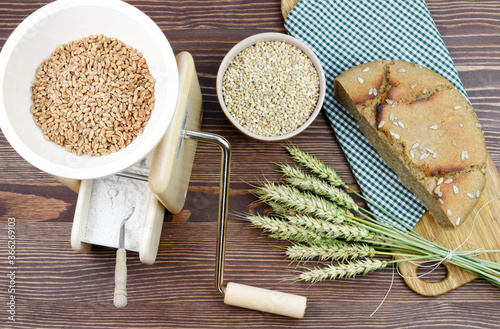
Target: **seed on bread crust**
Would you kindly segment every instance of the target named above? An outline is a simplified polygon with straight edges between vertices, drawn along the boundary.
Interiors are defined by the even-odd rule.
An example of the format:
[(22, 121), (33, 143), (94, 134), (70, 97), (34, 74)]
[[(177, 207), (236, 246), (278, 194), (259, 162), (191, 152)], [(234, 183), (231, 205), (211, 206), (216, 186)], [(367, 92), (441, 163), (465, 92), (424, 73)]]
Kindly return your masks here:
[[(422, 200), (440, 224), (453, 227), (460, 223), (459, 218), (466, 218), (477, 201), (476, 191), (484, 189), (485, 179), (484, 168), (486, 157), (484, 138), (478, 129), (477, 119), (470, 104), (464, 97), (448, 80), (434, 72), (417, 64), (396, 60), (392, 61), (377, 61), (361, 65), (343, 73), (334, 80), (335, 96), (353, 115), (367, 138), (396, 173), (404, 184)], [(362, 75), (364, 82), (376, 87), (380, 95), (376, 97), (362, 97), (360, 92), (366, 95), (367, 89), (360, 86), (357, 78), (361, 69), (370, 66), (369, 73)], [(467, 196), (467, 191), (474, 195), (474, 200)], [(447, 213), (448, 208), (453, 213), (453, 219)]]

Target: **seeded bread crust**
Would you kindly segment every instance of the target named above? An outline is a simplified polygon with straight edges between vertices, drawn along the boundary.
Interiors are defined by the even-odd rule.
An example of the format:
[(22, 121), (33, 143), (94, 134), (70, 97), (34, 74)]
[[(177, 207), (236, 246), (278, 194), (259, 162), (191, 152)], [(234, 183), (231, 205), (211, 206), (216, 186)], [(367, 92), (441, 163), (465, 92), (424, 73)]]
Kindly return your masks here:
[(404, 185), (408, 187), (425, 205), (438, 223), (446, 227), (455, 227), (466, 219), (476, 204), (485, 186), (487, 152), (483, 132), (476, 116), (470, 104), (456, 88), (445, 78), (433, 71), (416, 64), (404, 61), (375, 61), (354, 67), (340, 74), (334, 81), (335, 96), (350, 112), (356, 119), (362, 131), (384, 160), (396, 173)]

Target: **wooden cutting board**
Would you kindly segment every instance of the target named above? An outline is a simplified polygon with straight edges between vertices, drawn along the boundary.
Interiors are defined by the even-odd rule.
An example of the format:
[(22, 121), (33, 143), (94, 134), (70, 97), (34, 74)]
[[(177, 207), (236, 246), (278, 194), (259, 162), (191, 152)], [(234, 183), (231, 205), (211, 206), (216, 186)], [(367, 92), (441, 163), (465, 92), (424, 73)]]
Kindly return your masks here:
[[(496, 200), (488, 204), (478, 213), (479, 209), (489, 201), (500, 196), (500, 176), (490, 156), (488, 154), (487, 165), (487, 182), (483, 193), (478, 203), (469, 216), (457, 229), (447, 229), (437, 224), (430, 214), (426, 212), (413, 229), (429, 240), (449, 249), (455, 249), (465, 241), (460, 250), (495, 249), (500, 250), (500, 200)], [(436, 296), (453, 290), (474, 280), (477, 276), (448, 263), (444, 264), (448, 272), (445, 278), (438, 282), (424, 281), (425, 277), (417, 278), (418, 266), (407, 262), (401, 262), (399, 266), (399, 270), (408, 286), (417, 293), (426, 296)], [(281, 0), (281, 12), (285, 19), (290, 11), (301, 0)], [(476, 256), (496, 262), (500, 262), (500, 253), (489, 253)], [(422, 274), (429, 270), (423, 269), (418, 274)]]
[[(416, 225), (414, 230), (429, 240), (449, 249), (455, 249), (464, 241), (466, 241), (459, 250), (500, 249), (500, 199), (494, 201), (483, 207), (487, 203), (495, 198), (500, 197), (500, 179), (499, 174), (490, 156), (488, 154), (487, 165), (487, 179), (485, 188), (478, 203), (464, 223), (455, 229), (447, 229), (437, 224), (427, 211)], [(424, 296), (436, 296), (448, 292), (474, 280), (477, 276), (451, 264), (445, 263), (448, 273), (444, 279), (438, 282), (430, 282), (417, 278), (417, 266), (408, 262), (399, 263), (400, 273), (405, 277), (405, 281), (412, 290)], [(477, 257), (500, 263), (500, 253), (489, 253)], [(422, 269), (418, 274), (422, 274), (429, 270)]]

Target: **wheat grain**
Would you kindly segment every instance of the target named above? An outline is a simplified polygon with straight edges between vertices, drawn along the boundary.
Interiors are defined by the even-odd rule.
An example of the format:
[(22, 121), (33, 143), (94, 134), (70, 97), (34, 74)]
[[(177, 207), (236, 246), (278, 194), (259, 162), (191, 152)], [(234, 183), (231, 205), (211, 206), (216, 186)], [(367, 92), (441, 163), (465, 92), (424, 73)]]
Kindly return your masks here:
[(151, 75), (145, 59), (140, 52), (116, 39), (99, 35), (85, 38), (58, 46), (49, 59), (45, 60), (37, 69), (31, 90), (33, 104), (31, 110), (35, 124), (42, 129), (44, 138), (64, 147), (68, 151), (78, 155), (84, 154), (94, 156), (100, 156), (115, 152), (127, 146), (137, 137), (143, 133), (153, 110), (155, 101), (154, 92), (155, 80)]

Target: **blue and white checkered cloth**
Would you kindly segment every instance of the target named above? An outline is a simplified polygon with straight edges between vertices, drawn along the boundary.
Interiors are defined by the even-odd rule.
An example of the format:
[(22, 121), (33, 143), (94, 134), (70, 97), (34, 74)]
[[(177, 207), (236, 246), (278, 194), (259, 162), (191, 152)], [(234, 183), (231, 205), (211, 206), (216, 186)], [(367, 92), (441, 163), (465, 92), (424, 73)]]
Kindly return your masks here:
[[(352, 67), (370, 61), (386, 59), (396, 59), (414, 62), (427, 67), (441, 74), (451, 82), (466, 96), (464, 89), (452, 60), (436, 27), (424, 0), (301, 0), (293, 9), (285, 20), (285, 27), (290, 35), (302, 40), (312, 48), (322, 63), (326, 77), (327, 91), (323, 107), (340, 143), (364, 195), (411, 227), (415, 225), (426, 210), (425, 206), (402, 184), (397, 176), (385, 163), (366, 139), (352, 116), (334, 97), (333, 81), (336, 76)], [(390, 217), (375, 207), (371, 207), (373, 212), (390, 221)]]

